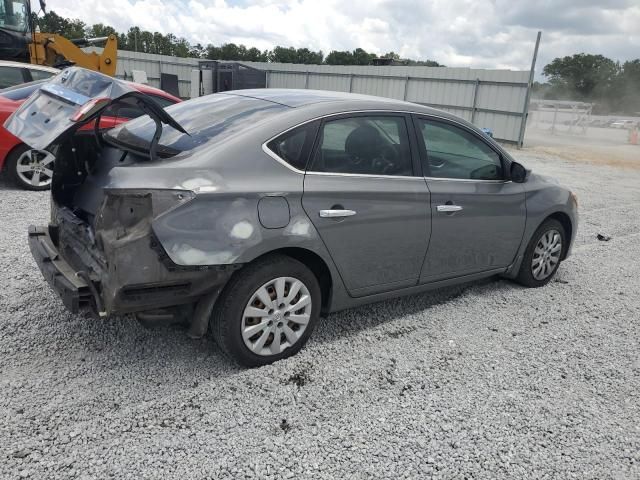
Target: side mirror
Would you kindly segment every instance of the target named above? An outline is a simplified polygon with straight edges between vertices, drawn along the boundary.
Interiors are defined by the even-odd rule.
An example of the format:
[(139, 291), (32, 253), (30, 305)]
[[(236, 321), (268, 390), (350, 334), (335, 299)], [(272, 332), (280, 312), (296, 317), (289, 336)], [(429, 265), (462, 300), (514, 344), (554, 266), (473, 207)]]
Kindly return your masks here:
[(513, 182), (518, 183), (524, 183), (528, 178), (530, 172), (522, 165), (517, 162), (512, 162), (510, 168), (510, 177)]

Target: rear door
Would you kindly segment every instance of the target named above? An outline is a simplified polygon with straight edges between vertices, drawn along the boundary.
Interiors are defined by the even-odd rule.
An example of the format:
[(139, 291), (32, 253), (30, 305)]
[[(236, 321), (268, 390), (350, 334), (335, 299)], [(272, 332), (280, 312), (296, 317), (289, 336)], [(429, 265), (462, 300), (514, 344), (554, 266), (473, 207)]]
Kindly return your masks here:
[(403, 114), (367, 113), (367, 114), (335, 116), (324, 120), (321, 124), (315, 149), (304, 179), (303, 207), (322, 238), (350, 294), (360, 296), (404, 287), (416, 284), (428, 245), (430, 230), (429, 193), (423, 178), (415, 174), (417, 161), (415, 137), (408, 134), (411, 118)]
[(414, 116), (421, 153), (422, 167), (431, 195), (432, 233), (428, 252), (421, 273), (420, 281), (424, 283), (506, 267), (512, 263), (522, 239), (526, 218), (525, 194), (523, 185), (511, 182), (507, 177), (508, 162), (481, 135), (461, 124), (437, 118)]

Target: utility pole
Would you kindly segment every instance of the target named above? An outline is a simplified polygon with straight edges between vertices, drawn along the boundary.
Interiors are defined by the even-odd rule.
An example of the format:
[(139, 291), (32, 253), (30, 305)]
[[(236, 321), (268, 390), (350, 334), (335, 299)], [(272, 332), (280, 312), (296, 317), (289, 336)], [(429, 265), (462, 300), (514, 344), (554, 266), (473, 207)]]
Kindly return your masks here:
[(522, 116), (518, 142), (518, 148), (522, 148), (524, 138), (528, 114), (531, 91), (533, 85), (535, 72), (535, 67), (540, 43), (541, 37), (541, 31), (538, 31), (531, 66), (528, 84), (525, 99)]

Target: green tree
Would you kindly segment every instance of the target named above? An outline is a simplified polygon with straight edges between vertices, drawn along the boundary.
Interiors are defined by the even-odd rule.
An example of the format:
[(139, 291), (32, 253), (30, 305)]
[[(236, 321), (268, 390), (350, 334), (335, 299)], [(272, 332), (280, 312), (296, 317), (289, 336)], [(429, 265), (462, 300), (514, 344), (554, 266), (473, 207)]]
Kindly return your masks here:
[(321, 64), (323, 59), (323, 55), (322, 51), (315, 52), (310, 50), (307, 48), (300, 48), (296, 50), (295, 63), (308, 64)]
[(549, 82), (556, 92), (577, 100), (589, 100), (602, 95), (611, 88), (620, 70), (619, 66), (612, 60), (601, 55), (596, 55), (581, 53), (555, 59), (543, 68), (543, 75), (549, 78)]
[(250, 61), (261, 62), (266, 62), (268, 59), (268, 51), (261, 52), (257, 47), (252, 47), (246, 51), (244, 60)]
[(113, 27), (99, 23), (86, 28), (85, 34), (88, 38), (103, 37), (108, 36), (112, 34), (117, 34), (116, 30)]
[(297, 57), (297, 50), (293, 47), (288, 47), (276, 46), (270, 53), (269, 51), (268, 59), (270, 62), (281, 63), (296, 63)]
[(376, 54), (366, 52), (363, 48), (356, 48), (352, 53), (353, 60), (353, 64), (358, 65), (367, 65), (371, 64), (373, 59), (376, 58)]
[(339, 51), (333, 50), (327, 55), (325, 59), (325, 63), (331, 65), (354, 65), (353, 54), (349, 51)]
[(53, 33), (61, 35), (69, 39), (75, 39), (84, 38), (85, 34), (86, 24), (80, 20), (76, 19), (67, 19), (58, 15), (53, 10), (35, 19), (42, 33)]
[(622, 65), (621, 71), (616, 80), (613, 88), (609, 97), (611, 107), (615, 110), (632, 114), (640, 114), (640, 58), (635, 60), (627, 61)]

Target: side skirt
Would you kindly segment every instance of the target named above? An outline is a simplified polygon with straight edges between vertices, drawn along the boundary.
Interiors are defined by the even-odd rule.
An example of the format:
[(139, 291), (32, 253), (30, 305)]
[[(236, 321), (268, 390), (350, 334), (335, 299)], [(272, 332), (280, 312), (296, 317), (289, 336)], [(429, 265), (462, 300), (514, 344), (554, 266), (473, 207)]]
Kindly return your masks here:
[(500, 268), (469, 275), (423, 284), (368, 296), (355, 298), (347, 298), (343, 297), (340, 302), (331, 305), (330, 312), (335, 312), (346, 309), (398, 297), (416, 294), (449, 286), (456, 285), (478, 280), (496, 275), (504, 274), (509, 268)]

